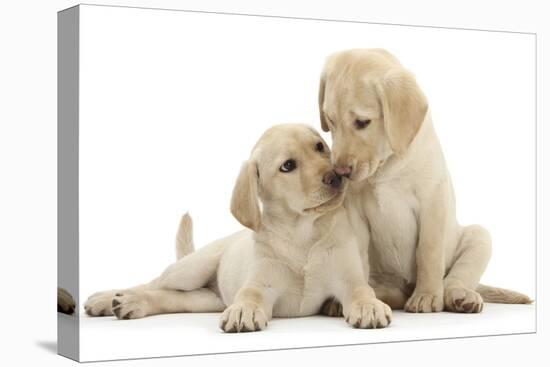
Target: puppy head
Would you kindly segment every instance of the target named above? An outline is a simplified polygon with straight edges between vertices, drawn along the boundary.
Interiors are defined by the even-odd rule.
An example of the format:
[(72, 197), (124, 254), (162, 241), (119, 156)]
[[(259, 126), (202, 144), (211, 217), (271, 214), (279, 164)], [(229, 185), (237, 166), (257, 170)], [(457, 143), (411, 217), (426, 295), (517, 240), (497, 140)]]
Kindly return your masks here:
[(333, 161), (337, 172), (354, 180), (361, 180), (371, 176), (388, 157), (393, 154), (401, 155), (406, 151), (416, 135), (425, 117), (428, 107), (427, 100), (410, 72), (403, 68), (397, 59), (387, 51), (380, 49), (356, 49), (338, 53), (329, 57), (322, 74), (319, 92), (319, 105), (322, 130), (331, 132), (333, 141)]
[(256, 232), (260, 228), (261, 220), (260, 200), (264, 210), (279, 215), (319, 215), (339, 206), (343, 199), (345, 186), (340, 176), (336, 175), (332, 169), (329, 147), (315, 130), (305, 125), (295, 124), (275, 125), (265, 132), (252, 150), (250, 159), (243, 164), (235, 185), (231, 202), (231, 212), (240, 223)]

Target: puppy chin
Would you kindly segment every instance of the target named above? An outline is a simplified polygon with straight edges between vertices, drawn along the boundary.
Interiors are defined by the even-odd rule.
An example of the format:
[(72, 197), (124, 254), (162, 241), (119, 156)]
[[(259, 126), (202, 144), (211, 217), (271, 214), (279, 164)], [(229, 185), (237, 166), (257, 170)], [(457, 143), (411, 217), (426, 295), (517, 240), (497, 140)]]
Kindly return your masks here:
[(333, 191), (333, 194), (329, 198), (322, 201), (304, 210), (305, 214), (322, 214), (329, 211), (333, 210), (338, 207), (342, 204), (344, 198), (347, 185), (345, 182), (339, 189)]
[(373, 177), (377, 173), (379, 169), (385, 161), (383, 159), (378, 161), (374, 161), (370, 163), (364, 163), (359, 165), (356, 169), (356, 173), (352, 174), (351, 181), (361, 181), (369, 179)]
[(357, 167), (352, 173), (350, 180), (358, 182), (361, 181), (368, 179), (374, 172), (375, 171), (371, 172), (369, 163), (365, 163), (357, 166)]

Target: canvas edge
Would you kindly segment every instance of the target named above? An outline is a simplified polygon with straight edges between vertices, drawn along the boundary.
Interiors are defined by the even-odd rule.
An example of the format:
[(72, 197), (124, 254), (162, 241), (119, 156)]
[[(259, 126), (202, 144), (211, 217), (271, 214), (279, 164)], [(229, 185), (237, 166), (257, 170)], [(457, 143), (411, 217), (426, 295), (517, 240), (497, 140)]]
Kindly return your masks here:
[(79, 287), (78, 188), (78, 160), (79, 100), (79, 38), (80, 6), (76, 6), (57, 13), (57, 41), (58, 45), (57, 54), (57, 110), (58, 114), (57, 149), (58, 178), (57, 189), (58, 222), (57, 235), (57, 277), (58, 289), (63, 288), (73, 297), (75, 304), (74, 314), (70, 315), (58, 312), (57, 321), (58, 354), (77, 361), (79, 360), (79, 328)]

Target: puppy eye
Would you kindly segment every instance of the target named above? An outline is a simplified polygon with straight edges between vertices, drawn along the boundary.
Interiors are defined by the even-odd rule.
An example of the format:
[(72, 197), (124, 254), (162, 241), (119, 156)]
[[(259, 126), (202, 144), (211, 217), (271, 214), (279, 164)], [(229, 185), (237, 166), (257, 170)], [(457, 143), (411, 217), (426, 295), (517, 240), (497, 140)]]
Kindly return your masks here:
[(296, 162), (294, 159), (290, 159), (286, 161), (281, 166), (279, 170), (282, 172), (287, 173), (292, 171), (297, 167)]
[(321, 152), (321, 153), (324, 152), (325, 148), (324, 149), (324, 144), (322, 142), (318, 142), (315, 147), (316, 151)]
[(365, 120), (361, 120), (357, 119), (356, 121), (355, 119), (355, 126), (358, 130), (366, 128), (370, 123), (372, 121), (369, 119)]

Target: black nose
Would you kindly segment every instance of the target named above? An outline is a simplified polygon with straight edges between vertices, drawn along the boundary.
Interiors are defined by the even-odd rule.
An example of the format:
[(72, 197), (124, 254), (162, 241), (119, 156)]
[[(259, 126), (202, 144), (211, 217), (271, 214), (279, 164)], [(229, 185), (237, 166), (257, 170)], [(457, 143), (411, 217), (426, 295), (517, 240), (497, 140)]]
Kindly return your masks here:
[(342, 180), (341, 176), (340, 176), (333, 171), (329, 172), (323, 176), (323, 183), (332, 187), (333, 188), (337, 188), (341, 186)]

